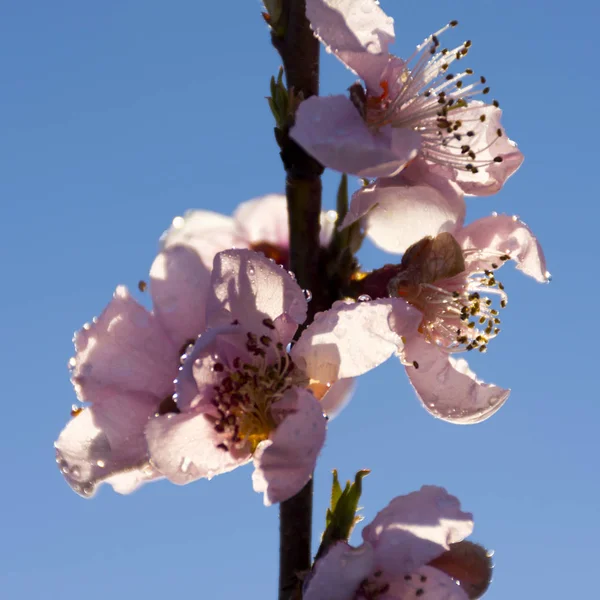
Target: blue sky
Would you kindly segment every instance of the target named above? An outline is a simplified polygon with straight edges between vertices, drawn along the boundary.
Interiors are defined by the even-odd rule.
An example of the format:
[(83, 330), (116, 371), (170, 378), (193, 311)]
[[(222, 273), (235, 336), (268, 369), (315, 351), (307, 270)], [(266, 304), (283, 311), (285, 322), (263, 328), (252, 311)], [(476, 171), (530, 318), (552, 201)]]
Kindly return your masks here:
[[(277, 578), (277, 508), (264, 509), (261, 497), (252, 491), (249, 468), (182, 488), (161, 481), (123, 498), (106, 486), (89, 502), (71, 492), (56, 469), (52, 443), (67, 420), (74, 397), (66, 368), (73, 332), (103, 308), (118, 283), (134, 287), (146, 274), (156, 251), (158, 238), (174, 216), (196, 206), (230, 213), (240, 201), (283, 189), (283, 175), (272, 133), (272, 122), (264, 97), (280, 62), (270, 46), (258, 2), (133, 1), (77, 2), (35, 0), (1, 5), (0, 184), (0, 254), (4, 274), (0, 355), (4, 427), (0, 437), (3, 477), (0, 511), (0, 598), (21, 599), (188, 598), (274, 598)], [(505, 268), (501, 274), (510, 296), (501, 334), (485, 355), (472, 360), (480, 377), (514, 389), (508, 404), (487, 423), (464, 428), (433, 420), (418, 404), (399, 365), (394, 360), (364, 377), (352, 402), (332, 425), (316, 474), (315, 535), (321, 531), (332, 468), (346, 478), (361, 468), (370, 468), (362, 503), (368, 520), (394, 496), (428, 483), (444, 485), (476, 516), (474, 539), (495, 550), (496, 572), (488, 599), (591, 597), (589, 573), (595, 573), (599, 524), (597, 347), (593, 301), (598, 297), (597, 117), (592, 104), (600, 89), (595, 73), (597, 5), (583, 0), (569, 3), (476, 0), (411, 2), (387, 1), (383, 6), (396, 20), (396, 54), (407, 55), (424, 37), (454, 17), (461, 23), (451, 40), (473, 39), (469, 64), (486, 75), (505, 112), (504, 125), (526, 155), (525, 164), (498, 196), (469, 200), (469, 220), (496, 211), (519, 215), (541, 237), (554, 281), (544, 286)], [(322, 93), (341, 91), (354, 80), (331, 56), (323, 56)], [(374, 267), (390, 259), (367, 244), (360, 257)], [(325, 176), (325, 205), (332, 207), (337, 176)]]

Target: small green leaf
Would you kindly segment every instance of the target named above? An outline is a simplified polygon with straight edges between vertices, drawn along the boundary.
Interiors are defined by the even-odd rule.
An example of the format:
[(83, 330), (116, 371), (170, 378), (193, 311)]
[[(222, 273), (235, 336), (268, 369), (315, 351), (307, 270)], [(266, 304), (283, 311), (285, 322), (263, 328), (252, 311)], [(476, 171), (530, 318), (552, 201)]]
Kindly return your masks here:
[(357, 514), (359, 501), (362, 491), (362, 479), (371, 471), (367, 470), (360, 470), (356, 475), (353, 484), (349, 480), (342, 492), (338, 478), (337, 471), (333, 471), (333, 480), (331, 496), (331, 505), (326, 512), (326, 528), (323, 534), (321, 544), (317, 553), (315, 560), (322, 556), (333, 543), (341, 540), (348, 541), (353, 528), (361, 519)]
[(346, 174), (342, 174), (342, 175), (338, 189), (336, 201), (336, 207), (338, 216), (337, 219), (338, 226), (344, 219), (348, 211), (348, 178)]

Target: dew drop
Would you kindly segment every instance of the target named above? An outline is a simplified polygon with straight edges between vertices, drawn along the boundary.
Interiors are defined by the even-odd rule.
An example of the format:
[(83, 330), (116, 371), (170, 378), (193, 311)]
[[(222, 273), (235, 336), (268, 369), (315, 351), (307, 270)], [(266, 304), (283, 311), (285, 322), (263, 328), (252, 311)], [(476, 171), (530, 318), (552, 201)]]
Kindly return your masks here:
[(492, 217), (497, 217), (498, 215), (499, 214), (495, 211), (494, 210), (491, 214)]
[[(80, 475), (80, 471), (79, 467), (75, 466), (71, 469), (70, 473), (74, 478), (78, 478)], [(68, 473), (68, 468), (67, 471)]]
[(369, 295), (365, 294), (363, 294), (358, 297), (358, 301), (361, 302), (367, 302), (372, 300), (372, 299)]
[(185, 222), (184, 218), (180, 216), (176, 216), (173, 220), (172, 222), (172, 226), (174, 229), (178, 229), (182, 228)]
[(97, 466), (101, 468), (104, 468), (106, 465), (105, 461), (100, 459), (96, 461)]
[(253, 275), (255, 274), (255, 270), (253, 266), (250, 266), (248, 269), (248, 274), (252, 276)]
[(71, 357), (68, 362), (68, 369), (71, 371), (76, 367), (77, 363), (76, 359), (75, 357)]
[(548, 283), (552, 281), (552, 276), (550, 272), (549, 271), (545, 271), (544, 275), (546, 279), (547, 284)]
[(329, 210), (326, 214), (326, 218), (328, 222), (332, 223), (332, 224), (336, 222), (338, 215), (336, 211), (334, 210)]
[(84, 484), (81, 489), (81, 493), (86, 496), (90, 496), (93, 492), (94, 491), (94, 487), (92, 483), (88, 482), (89, 483)]
[(311, 301), (313, 296), (311, 291), (308, 289), (304, 289), (303, 292), (305, 298), (307, 302), (309, 302)]
[(180, 468), (183, 473), (187, 473), (192, 463), (192, 461), (190, 457), (184, 457), (181, 464)]
[(296, 281), (296, 277), (294, 273), (295, 272), (289, 271), (288, 272), (289, 275), (293, 281)]

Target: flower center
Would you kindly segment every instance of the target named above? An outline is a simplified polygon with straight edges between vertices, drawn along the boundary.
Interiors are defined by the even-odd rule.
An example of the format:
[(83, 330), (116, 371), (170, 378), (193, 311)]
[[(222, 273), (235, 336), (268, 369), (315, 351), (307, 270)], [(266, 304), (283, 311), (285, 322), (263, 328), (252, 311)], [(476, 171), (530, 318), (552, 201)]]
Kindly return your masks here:
[[(403, 298), (422, 312), (423, 317), (419, 330), (429, 342), (445, 347), (449, 352), (459, 352), (477, 349), (481, 352), (486, 352), (488, 342), (500, 332), (499, 308), (504, 308), (507, 304), (507, 297), (503, 284), (496, 279), (492, 270), (471, 273), (463, 272), (451, 277), (431, 282), (416, 281), (405, 278), (402, 272), (391, 280), (388, 287), (390, 295)], [(493, 268), (498, 267), (500, 263), (511, 258), (506, 254), (497, 257), (498, 263), (492, 263)], [(497, 305), (490, 296), (500, 297)], [(469, 255), (471, 251), (466, 251), (465, 256)]]
[[(502, 128), (498, 128), (490, 133), (484, 124), (489, 117), (479, 104), (469, 104), (468, 100), (480, 95), (487, 95), (490, 90), (485, 77), (475, 78), (472, 68), (458, 69), (456, 73), (448, 72), (453, 62), (462, 60), (467, 54), (472, 45), (470, 40), (450, 50), (446, 48), (441, 49), (438, 37), (448, 29), (456, 26), (459, 22), (453, 21), (426, 39), (400, 69), (391, 63), (387, 70), (394, 72), (380, 82), (382, 94), (378, 96), (367, 95), (365, 109), (367, 124), (377, 128), (387, 125), (397, 128), (411, 128), (422, 135), (422, 154), (427, 160), (446, 166), (473, 173), (495, 162), (502, 162), (502, 157), (493, 155), (493, 145), (503, 134)], [(499, 103), (493, 99), (492, 105), (499, 108)]]
[(289, 258), (289, 250), (265, 241), (262, 241), (251, 244), (250, 249), (254, 251), (263, 253), (265, 257), (272, 260), (278, 264), (288, 268)]
[(355, 596), (355, 600), (376, 600), (388, 593), (390, 589), (390, 584), (386, 580), (382, 571), (380, 570), (374, 572), (371, 576), (363, 580), (360, 585)]
[[(247, 362), (238, 356), (228, 365), (222, 362), (216, 362), (213, 367), (213, 371), (224, 374), (219, 384), (214, 387), (214, 395), (211, 401), (218, 414), (213, 418), (215, 430), (224, 436), (225, 440), (218, 447), (225, 450), (249, 448), (253, 452), (261, 441), (266, 440), (285, 415), (283, 411), (273, 410), (286, 391), (294, 385), (302, 385), (305, 381), (305, 376), (293, 362), (281, 343), (266, 335), (258, 336), (248, 331), (245, 350), (255, 359)], [(273, 322), (266, 318), (265, 324)]]

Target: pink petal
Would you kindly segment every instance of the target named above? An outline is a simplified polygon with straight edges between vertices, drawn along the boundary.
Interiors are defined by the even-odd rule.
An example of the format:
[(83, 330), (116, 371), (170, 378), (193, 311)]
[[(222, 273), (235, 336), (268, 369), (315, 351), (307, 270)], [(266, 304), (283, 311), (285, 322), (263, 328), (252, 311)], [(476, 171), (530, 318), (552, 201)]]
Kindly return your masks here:
[(275, 320), (285, 313), (299, 325), (305, 320), (307, 311), (307, 302), (301, 289), (286, 271), (260, 254), (246, 250), (230, 250), (219, 253), (215, 258), (212, 276), (212, 289), (209, 293), (207, 313), (207, 323), (212, 326), (221, 323), (230, 323), (235, 319), (248, 330), (257, 334), (272, 333), (272, 329), (264, 325), (264, 319)]
[(377, 177), (390, 176), (398, 172), (416, 155), (421, 143), (421, 135), (411, 130), (385, 127), (377, 131), (369, 130), (358, 111), (349, 99), (341, 95), (336, 96), (312, 97), (301, 103), (296, 115), (296, 123), (290, 133), (291, 137), (310, 154), (325, 166), (343, 172), (365, 177)]
[(95, 492), (98, 485), (104, 482), (110, 483), (117, 492), (125, 494), (130, 493), (145, 482), (154, 479), (159, 476), (149, 464), (144, 429), (150, 415), (154, 413), (157, 407), (152, 398), (137, 397), (131, 394), (115, 394), (98, 406), (87, 408), (70, 420), (55, 443), (57, 463), (66, 480), (76, 492), (85, 497), (91, 497)]
[(353, 600), (362, 581), (371, 575), (374, 569), (374, 555), (373, 548), (368, 544), (364, 544), (358, 548), (354, 548), (341, 541), (333, 545), (324, 556), (317, 561), (311, 574), (305, 584), (304, 592), (302, 596), (303, 600)]
[(402, 349), (403, 345), (401, 335), (410, 335), (415, 332), (421, 319), (421, 312), (399, 299), (383, 299), (369, 302), (351, 303), (336, 302), (330, 310), (317, 314), (314, 321), (303, 333), (291, 351), (292, 358), (305, 369), (308, 376), (312, 379), (322, 383), (333, 383), (339, 379), (358, 376), (374, 368)]
[(151, 285), (151, 293), (154, 305), (154, 312), (168, 333), (175, 347), (180, 348), (186, 341), (193, 340), (205, 327), (206, 300), (210, 278), (210, 270), (206, 267), (197, 253), (190, 248), (182, 245), (175, 245), (167, 248), (158, 254), (150, 269)]
[(215, 371), (215, 364), (219, 363), (226, 367), (232, 368), (234, 358), (239, 356), (243, 358), (243, 362), (252, 362), (245, 349), (246, 333), (241, 331), (241, 327), (237, 325), (226, 325), (209, 329), (198, 338), (192, 349), (187, 351), (183, 358), (184, 362), (175, 381), (175, 389), (177, 396), (177, 406), (184, 413), (200, 407), (208, 406), (214, 394), (214, 386), (218, 385), (223, 377), (223, 372)]
[[(516, 261), (518, 269), (540, 282), (548, 282), (550, 275), (546, 269), (546, 263), (543, 251), (537, 239), (526, 224), (517, 218), (506, 215), (498, 215), (479, 219), (468, 225), (456, 234), (456, 239), (465, 250), (476, 249), (481, 250), (483, 255), (488, 251), (504, 254), (510, 254), (511, 258)], [(502, 261), (497, 260), (497, 256), (481, 258), (476, 254), (466, 257), (467, 268), (474, 271), (479, 270), (492, 269), (491, 262), (501, 266)]]
[(153, 314), (149, 313), (130, 296), (126, 288), (119, 286), (115, 292), (112, 300), (94, 323), (87, 325), (76, 334), (74, 339), (76, 351), (75, 364), (72, 374), (72, 378), (79, 396), (82, 400), (95, 401), (94, 393), (103, 388), (117, 389), (123, 392), (147, 392), (160, 399), (172, 393), (172, 380), (177, 368), (178, 360), (177, 350)]
[(270, 194), (265, 196), (247, 201), (239, 205), (233, 215), (236, 224), (241, 237), (246, 238), (248, 245), (262, 242), (266, 242), (282, 248), (289, 248), (289, 230), (286, 197), (280, 194)]
[(246, 247), (247, 243), (244, 237), (240, 235), (237, 224), (233, 218), (215, 212), (200, 210), (188, 211), (183, 217), (175, 217), (171, 226), (161, 237), (161, 245), (163, 250), (174, 246), (182, 245), (192, 248), (200, 257), (208, 269), (212, 268), (214, 255), (220, 251), (234, 247)]
[(291, 408), (295, 412), (289, 413), (271, 434), (269, 440), (260, 443), (254, 454), (255, 469), (252, 477), (255, 492), (264, 493), (264, 502), (266, 506), (286, 500), (299, 492), (309, 480), (315, 467), (317, 457), (324, 443), (326, 431), (326, 422), (320, 404), (310, 392), (302, 388), (294, 387), (286, 392), (278, 404)]
[(192, 412), (179, 414), (169, 414), (151, 419), (146, 428), (146, 435), (152, 463), (158, 471), (174, 483), (182, 485), (201, 478), (210, 479), (216, 475), (228, 472), (248, 462), (251, 458), (248, 452), (236, 457), (230, 452), (217, 447), (223, 440), (215, 430), (213, 425), (202, 412)]
[(362, 531), (363, 540), (375, 548), (375, 568), (383, 570), (387, 576), (396, 576), (409, 573), (429, 562), (449, 549), (449, 544), (461, 541), (473, 531), (472, 515), (461, 511), (459, 499), (450, 495), (442, 488), (434, 486), (423, 486), (419, 491), (394, 498)]
[(393, 19), (386, 15), (375, 0), (306, 0), (306, 14), (315, 33), (322, 43), (335, 53), (341, 61), (367, 81), (373, 80), (372, 85), (377, 85), (379, 76), (388, 58), (388, 45), (394, 41)]
[(406, 370), (411, 383), (423, 405), (432, 415), (443, 420), (458, 424), (470, 424), (480, 422), (488, 418), (498, 410), (508, 398), (510, 391), (478, 380), (464, 359), (455, 359), (442, 349), (423, 340), (421, 336), (416, 336), (406, 344), (405, 351), (408, 362), (415, 361), (418, 366), (407, 366)]
[[(461, 112), (460, 118), (467, 122), (476, 123), (470, 127), (475, 135), (469, 138), (468, 143), (471, 149), (477, 155), (475, 164), (479, 167), (479, 172), (475, 174), (465, 170), (457, 170), (455, 180), (465, 193), (475, 195), (490, 195), (499, 191), (510, 176), (519, 168), (523, 161), (523, 156), (513, 141), (509, 139), (500, 122), (502, 111), (494, 106), (485, 104), (477, 101), (472, 101), (468, 108)], [(480, 166), (480, 161), (486, 161), (491, 163), (487, 166)], [(484, 114), (486, 119), (483, 123), (478, 119)], [(493, 162), (496, 157), (502, 158), (502, 162)], [(502, 130), (502, 135), (498, 136), (498, 129)]]
[(441, 571), (429, 566), (424, 566), (410, 573), (410, 580), (403, 577), (392, 580), (386, 598), (400, 599), (405, 600), (423, 598), (425, 600), (468, 600), (468, 596), (458, 583)]
[[(402, 253), (411, 245), (426, 236), (430, 235), (434, 236), (442, 232), (452, 232), (461, 226), (465, 212), (465, 205), (462, 193), (449, 182), (443, 182), (445, 186), (439, 189), (426, 182), (413, 183), (403, 175), (407, 169), (395, 178), (377, 180), (375, 184), (360, 188), (352, 197), (350, 209), (342, 224), (343, 228), (362, 218), (363, 225), (368, 235), (377, 246), (388, 252)], [(436, 176), (430, 175), (431, 180)]]
[(341, 379), (332, 384), (326, 393), (320, 401), (322, 410), (330, 420), (336, 417), (345, 407), (349, 402), (353, 394), (355, 386), (355, 379), (351, 378)]

